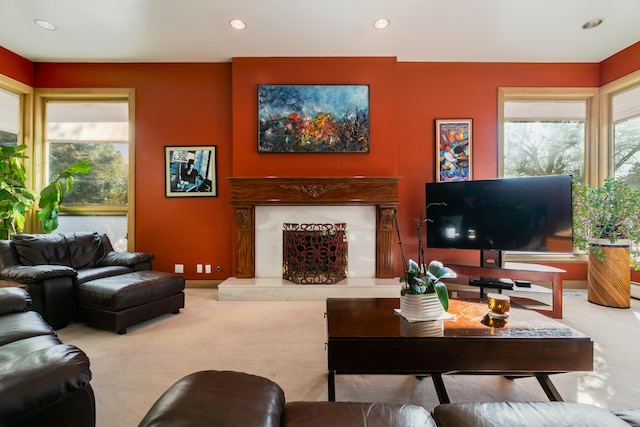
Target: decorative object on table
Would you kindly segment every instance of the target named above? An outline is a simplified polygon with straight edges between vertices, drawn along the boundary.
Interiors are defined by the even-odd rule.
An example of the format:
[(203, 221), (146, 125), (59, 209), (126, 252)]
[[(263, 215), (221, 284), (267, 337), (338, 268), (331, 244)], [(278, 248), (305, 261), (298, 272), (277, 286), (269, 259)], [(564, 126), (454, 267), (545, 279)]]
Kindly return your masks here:
[(456, 274), (453, 270), (443, 265), (440, 261), (434, 260), (427, 267), (425, 263), (423, 240), (423, 226), (427, 220), (426, 215), (427, 207), (421, 217), (416, 219), (418, 240), (418, 256), (417, 261), (411, 259), (407, 260), (404, 253), (396, 211), (395, 221), (405, 274), (399, 279), (403, 285), (400, 298), (400, 314), (409, 318), (428, 320), (438, 319), (449, 308), (448, 292), (445, 284), (439, 279), (446, 278), (455, 278)]
[[(38, 196), (36, 192), (26, 187), (27, 174), (23, 161), (29, 157), (23, 153), (27, 149), (27, 145), (12, 146), (3, 146), (0, 152), (0, 239), (9, 240), (15, 235), (23, 232), (26, 219), (25, 215), (33, 206)], [(39, 211), (37, 216), (41, 221), (43, 233), (50, 233), (58, 227), (58, 216), (65, 194), (69, 192), (73, 186), (75, 174), (84, 174), (89, 173), (91, 168), (88, 162), (84, 160), (76, 163), (64, 169), (52, 182), (42, 189), (38, 205)]]
[(467, 181), (472, 179), (472, 135), (473, 119), (436, 119), (435, 123), (436, 169), (436, 182), (455, 181)]
[(600, 188), (587, 185), (573, 184), (573, 237), (575, 246), (579, 249), (588, 251), (588, 301), (608, 307), (623, 308), (630, 308), (630, 268), (640, 269), (640, 246), (640, 192), (631, 188), (623, 181), (608, 177)]
[(216, 145), (212, 146), (183, 146), (177, 147), (165, 146), (165, 197), (217, 197), (216, 160)]
[(369, 85), (258, 85), (258, 114), (259, 120), (258, 153), (369, 153)]
[(488, 313), (491, 317), (504, 319), (508, 318), (510, 309), (510, 297), (506, 295), (498, 293), (487, 293), (487, 299), (489, 311)]

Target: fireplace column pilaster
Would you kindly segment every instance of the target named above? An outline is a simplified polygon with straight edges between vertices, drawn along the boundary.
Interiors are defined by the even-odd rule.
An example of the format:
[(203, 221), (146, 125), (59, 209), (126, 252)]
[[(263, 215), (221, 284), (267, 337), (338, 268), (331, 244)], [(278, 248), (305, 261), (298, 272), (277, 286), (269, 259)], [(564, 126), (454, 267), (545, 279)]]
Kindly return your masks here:
[(381, 278), (394, 278), (394, 240), (395, 226), (394, 219), (395, 205), (377, 205), (376, 208), (376, 273), (376, 277)]
[(241, 278), (253, 278), (255, 275), (255, 205), (248, 205), (244, 206), (235, 206), (236, 220), (236, 277)]

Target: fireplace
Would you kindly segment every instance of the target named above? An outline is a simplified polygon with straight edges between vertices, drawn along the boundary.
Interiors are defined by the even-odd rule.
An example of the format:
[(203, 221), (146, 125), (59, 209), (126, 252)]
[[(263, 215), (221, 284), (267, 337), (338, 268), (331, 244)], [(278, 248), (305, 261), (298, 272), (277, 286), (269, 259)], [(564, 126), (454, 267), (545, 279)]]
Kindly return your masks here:
[(294, 223), (284, 223), (283, 228), (283, 279), (299, 284), (335, 284), (346, 278), (347, 272), (347, 248), (348, 250), (346, 223), (327, 224), (309, 223), (298, 224)]
[(374, 228), (373, 232), (375, 243), (372, 257), (375, 258), (375, 278), (394, 278), (394, 268), (395, 232), (393, 215), (398, 202), (398, 182), (400, 178), (392, 177), (308, 178), (235, 178), (229, 178), (231, 185), (231, 201), (235, 208), (236, 224), (235, 260), (237, 278), (256, 278), (256, 207), (270, 206), (291, 207), (302, 206), (308, 208), (334, 206), (344, 207), (349, 206), (360, 206), (374, 209)]

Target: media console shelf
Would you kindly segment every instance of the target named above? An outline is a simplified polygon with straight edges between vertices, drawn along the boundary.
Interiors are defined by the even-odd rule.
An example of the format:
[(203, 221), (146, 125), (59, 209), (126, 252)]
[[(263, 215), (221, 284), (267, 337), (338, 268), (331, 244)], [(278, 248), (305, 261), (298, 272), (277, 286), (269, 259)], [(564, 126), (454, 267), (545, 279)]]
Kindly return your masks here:
[(479, 276), (491, 278), (506, 278), (514, 280), (541, 281), (551, 282), (552, 286), (552, 299), (551, 310), (535, 310), (554, 318), (562, 319), (562, 276), (566, 271), (558, 268), (537, 264), (509, 262), (505, 262), (503, 268), (485, 267), (464, 264), (460, 264), (445, 262), (444, 264), (454, 270), (458, 276)]

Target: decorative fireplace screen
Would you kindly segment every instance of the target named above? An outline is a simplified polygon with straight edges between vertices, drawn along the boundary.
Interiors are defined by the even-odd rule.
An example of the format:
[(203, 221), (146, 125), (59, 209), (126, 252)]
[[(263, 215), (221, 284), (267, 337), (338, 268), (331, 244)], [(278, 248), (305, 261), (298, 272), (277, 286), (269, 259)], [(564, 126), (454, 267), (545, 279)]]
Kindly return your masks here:
[(347, 244), (346, 223), (328, 224), (306, 224), (284, 223), (283, 228), (283, 278), (298, 284), (335, 284), (347, 277)]

